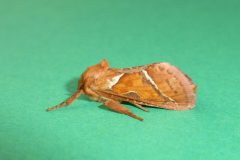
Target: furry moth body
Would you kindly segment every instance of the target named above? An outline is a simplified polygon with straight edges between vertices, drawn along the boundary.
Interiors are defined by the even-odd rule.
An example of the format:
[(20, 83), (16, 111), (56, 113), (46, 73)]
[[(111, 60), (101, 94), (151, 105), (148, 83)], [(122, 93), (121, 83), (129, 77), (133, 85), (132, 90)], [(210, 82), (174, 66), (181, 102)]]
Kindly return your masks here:
[(193, 108), (195, 104), (195, 91), (196, 87), (188, 76), (180, 71), (179, 69), (167, 63), (155, 63), (147, 65), (129, 68), (118, 69), (116, 68), (109, 68), (108, 63), (104, 58), (100, 63), (89, 67), (87, 69), (79, 78), (77, 91), (73, 95), (58, 105), (47, 109), (48, 112), (68, 105), (83, 93), (92, 99), (101, 103), (108, 108), (112, 110), (129, 116), (142, 121), (143, 119), (134, 114), (128, 109), (121, 104), (121, 102), (127, 102), (145, 111), (148, 111), (142, 106), (147, 106), (175, 110), (184, 110)]

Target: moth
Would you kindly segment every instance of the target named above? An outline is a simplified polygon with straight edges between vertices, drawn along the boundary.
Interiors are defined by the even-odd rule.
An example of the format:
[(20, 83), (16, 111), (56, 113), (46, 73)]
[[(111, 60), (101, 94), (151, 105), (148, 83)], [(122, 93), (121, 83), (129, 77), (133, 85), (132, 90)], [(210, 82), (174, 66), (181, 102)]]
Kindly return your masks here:
[(86, 95), (91, 99), (99, 102), (111, 110), (123, 114), (127, 115), (138, 120), (142, 121), (143, 119), (133, 113), (127, 108), (120, 103), (127, 102), (146, 112), (145, 106), (168, 109), (171, 110), (184, 110), (193, 108), (195, 104), (195, 100), (196, 86), (189, 77), (174, 66), (164, 62), (160, 63), (156, 63), (140, 66), (128, 68), (110, 68), (108, 62), (104, 59), (99, 63), (89, 67), (86, 70), (80, 77), (77, 89), (75, 93), (63, 102), (46, 110), (50, 111), (69, 105), (82, 94)]

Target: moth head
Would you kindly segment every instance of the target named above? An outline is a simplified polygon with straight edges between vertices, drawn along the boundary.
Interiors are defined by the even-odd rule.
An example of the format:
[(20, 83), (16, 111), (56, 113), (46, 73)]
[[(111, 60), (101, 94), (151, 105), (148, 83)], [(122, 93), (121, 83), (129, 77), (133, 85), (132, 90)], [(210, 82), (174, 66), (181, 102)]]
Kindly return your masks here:
[(101, 60), (101, 62), (95, 65), (88, 67), (84, 73), (82, 74), (81, 78), (83, 82), (90, 79), (96, 79), (100, 77), (98, 76), (100, 76), (109, 68), (108, 61), (107, 63), (106, 59), (102, 59), (104, 60)]

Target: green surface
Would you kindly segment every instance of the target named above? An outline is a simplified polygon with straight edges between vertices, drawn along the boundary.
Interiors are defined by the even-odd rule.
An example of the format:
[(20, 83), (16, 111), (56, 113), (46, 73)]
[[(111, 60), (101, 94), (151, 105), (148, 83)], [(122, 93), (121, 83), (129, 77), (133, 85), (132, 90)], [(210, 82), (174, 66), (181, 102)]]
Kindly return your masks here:
[[(25, 1), (10, 0), (8, 1), (0, 1), (0, 74), (0, 160), (22, 159), (27, 160), (69, 160), (73, 159), (84, 160), (94, 160), (98, 159), (113, 160), (205, 159), (219, 159), (236, 160), (240, 158), (240, 101), (239, 97), (240, 67), (240, 0), (211, 1), (207, 0), (201, 1), (156, 0), (142, 1), (86, 1), (73, 0), (59, 1)], [(89, 66), (98, 62), (105, 57), (113, 67), (128, 67), (162, 61), (169, 62), (177, 66), (192, 77), (198, 87), (196, 108), (188, 111), (172, 111), (150, 108), (150, 112), (146, 113), (130, 105), (127, 105), (134, 113), (144, 118), (144, 122), (140, 122), (126, 116), (106, 110), (98, 103), (87, 100), (84, 96), (79, 99), (69, 107), (54, 112), (46, 113), (45, 109), (62, 101), (74, 92), (79, 75)]]

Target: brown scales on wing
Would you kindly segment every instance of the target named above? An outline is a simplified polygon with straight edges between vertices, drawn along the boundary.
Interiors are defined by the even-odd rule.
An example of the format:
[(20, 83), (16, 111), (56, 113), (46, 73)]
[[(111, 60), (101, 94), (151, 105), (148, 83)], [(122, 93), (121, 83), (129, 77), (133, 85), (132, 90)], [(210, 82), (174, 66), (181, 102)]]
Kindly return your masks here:
[[(120, 95), (123, 95), (128, 96), (126, 95), (132, 96), (127, 93), (131, 92), (136, 93), (141, 100), (155, 100), (162, 101), (164, 100), (155, 90), (144, 78), (140, 72), (135, 72), (137, 73), (127, 73), (122, 76), (119, 80), (117, 84), (112, 87), (112, 91)], [(134, 98), (133, 96), (132, 98)]]
[(167, 63), (160, 63), (158, 64), (154, 64), (149, 66), (146, 70), (158, 87), (165, 95), (174, 100), (178, 104), (176, 109), (180, 110), (192, 108), (195, 103), (195, 86), (192, 82), (191, 79), (181, 72), (180, 70), (173, 66)]
[(112, 87), (111, 93), (105, 92), (113, 95), (112, 96), (119, 99), (123, 99), (126, 101), (131, 102), (133, 101), (139, 104), (169, 109), (182, 110), (192, 108), (195, 102), (195, 85), (193, 85), (191, 81), (188, 77), (175, 67), (167, 63), (157, 63), (144, 67), (145, 71), (152, 80), (151, 83), (147, 78), (142, 72), (142, 70), (138, 72), (132, 73), (125, 73), (119, 80), (117, 84)]

